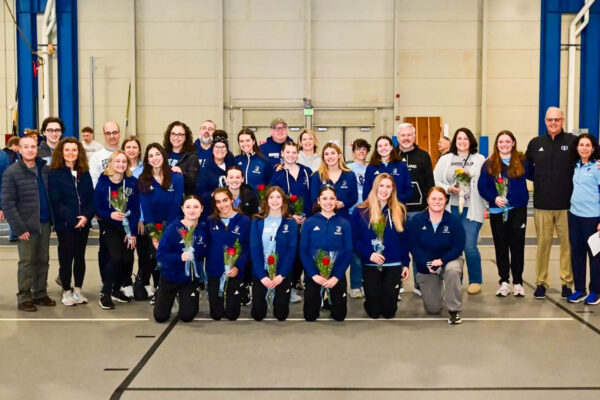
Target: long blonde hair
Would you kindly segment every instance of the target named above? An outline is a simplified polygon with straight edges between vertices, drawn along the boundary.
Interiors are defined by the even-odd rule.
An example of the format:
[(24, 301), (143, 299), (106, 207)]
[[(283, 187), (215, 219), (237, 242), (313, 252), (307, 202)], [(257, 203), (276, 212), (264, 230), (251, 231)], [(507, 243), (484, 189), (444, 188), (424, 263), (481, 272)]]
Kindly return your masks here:
[(341, 149), (334, 143), (330, 142), (325, 144), (322, 150), (321, 159), (321, 164), (317, 172), (322, 182), (329, 182), (329, 176), (327, 170), (327, 165), (324, 159), (324, 153), (327, 149), (332, 148), (341, 156), (338, 161), (338, 166), (343, 172), (347, 172), (351, 171), (345, 163), (343, 158)]
[[(126, 159), (129, 167), (129, 162), (129, 161), (125, 153), (121, 150), (115, 150), (111, 155), (109, 158), (107, 165), (104, 171), (103, 172), (104, 175), (111, 177), (115, 172), (112, 165), (114, 160), (119, 155), (123, 155)], [(132, 177), (132, 172), (128, 166), (123, 174), (123, 177)]]
[(373, 183), (372, 189), (365, 201), (355, 206), (360, 209), (368, 209), (369, 213), (369, 226), (381, 220), (382, 216), (382, 210), (377, 197), (377, 188), (382, 180), (387, 179), (392, 182), (392, 192), (387, 201), (387, 205), (391, 213), (391, 217), (394, 227), (397, 232), (403, 232), (406, 219), (406, 208), (397, 198), (395, 181), (391, 175), (387, 173), (382, 173), (376, 177)]

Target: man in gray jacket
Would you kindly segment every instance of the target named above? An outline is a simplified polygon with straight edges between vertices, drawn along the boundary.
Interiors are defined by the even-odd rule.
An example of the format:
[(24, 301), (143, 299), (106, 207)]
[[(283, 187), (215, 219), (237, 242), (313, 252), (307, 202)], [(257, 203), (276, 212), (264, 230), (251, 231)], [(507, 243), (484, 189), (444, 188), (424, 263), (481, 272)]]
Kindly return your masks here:
[(17, 297), (19, 310), (31, 312), (37, 311), (36, 305), (47, 306), (55, 306), (56, 302), (47, 296), (47, 277), (49, 265), (49, 241), (51, 226), (51, 212), (48, 194), (48, 187), (47, 183), (48, 171), (45, 161), (37, 157), (38, 153), (37, 141), (35, 137), (28, 136), (20, 138), (19, 151), (21, 158), (7, 169), (3, 176), (1, 200), (5, 217), (18, 239), (18, 251), (19, 255), (18, 270), (18, 290)]

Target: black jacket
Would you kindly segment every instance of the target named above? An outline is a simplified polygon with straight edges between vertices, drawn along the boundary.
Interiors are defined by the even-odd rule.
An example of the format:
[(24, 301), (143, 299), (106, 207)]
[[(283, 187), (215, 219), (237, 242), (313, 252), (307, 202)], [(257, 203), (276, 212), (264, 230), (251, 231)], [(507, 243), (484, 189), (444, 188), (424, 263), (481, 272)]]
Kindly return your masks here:
[(9, 161), (9, 166), (16, 162), (18, 158), (18, 153), (15, 152), (7, 147), (6, 147), (2, 150), (7, 154)]
[(431, 158), (427, 152), (421, 149), (416, 144), (411, 151), (403, 152), (398, 148), (404, 162), (409, 170), (413, 192), (412, 198), (405, 203), (408, 212), (424, 210), (427, 206), (426, 199), (427, 192), (435, 185), (433, 174), (433, 170)]
[[(240, 189), (240, 202), (238, 206), (242, 214), (252, 218), (259, 210), (259, 201), (257, 195), (248, 184), (243, 183)], [(204, 221), (212, 214), (214, 208), (212, 199), (211, 192), (204, 192), (198, 195), (204, 208), (201, 216), (201, 220)]]
[(89, 172), (82, 173), (78, 172), (76, 182), (69, 168), (64, 167), (59, 169), (49, 171), (48, 178), (50, 204), (54, 214), (54, 224), (56, 232), (69, 231), (73, 231), (75, 226), (80, 220), (76, 217), (83, 214), (87, 219), (87, 228), (91, 228), (91, 220), (94, 216), (95, 212), (94, 203), (94, 190)]
[(569, 209), (573, 185), (572, 181), (574, 168), (577, 157), (573, 147), (577, 136), (562, 131), (553, 139), (548, 134), (534, 138), (530, 141), (526, 152), (526, 156), (529, 163), (530, 176), (528, 178), (534, 181), (534, 208), (549, 210), (564, 210)]
[(184, 177), (184, 196), (195, 194), (199, 168), (199, 161), (197, 155), (194, 153), (184, 153), (176, 166), (180, 167)]

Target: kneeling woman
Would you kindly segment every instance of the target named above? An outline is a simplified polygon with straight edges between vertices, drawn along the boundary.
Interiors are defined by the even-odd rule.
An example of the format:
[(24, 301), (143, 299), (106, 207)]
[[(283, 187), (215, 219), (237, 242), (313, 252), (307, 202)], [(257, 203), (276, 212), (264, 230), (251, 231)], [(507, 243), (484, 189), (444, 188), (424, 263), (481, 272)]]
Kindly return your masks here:
[(406, 209), (397, 199), (395, 183), (393, 177), (385, 172), (375, 178), (372, 189), (366, 201), (356, 206), (353, 212), (352, 219), (353, 244), (356, 251), (361, 257), (363, 265), (363, 285), (365, 292), (364, 308), (371, 318), (393, 318), (397, 310), (397, 300), (401, 282), (408, 278), (409, 270), (408, 239), (404, 231), (404, 225), (406, 218)]
[(161, 264), (161, 276), (159, 286), (155, 295), (154, 317), (157, 322), (164, 322), (169, 319), (174, 301), (177, 295), (179, 304), (179, 318), (184, 322), (191, 322), (198, 313), (199, 303), (200, 261), (204, 258), (206, 251), (205, 224), (198, 221), (202, 211), (202, 206), (200, 201), (196, 196), (192, 195), (185, 198), (181, 207), (184, 216), (182, 220), (169, 224), (163, 234), (156, 255), (157, 259)]
[(290, 291), (290, 277), (297, 247), (297, 225), (295, 221), (290, 215), (287, 199), (282, 189), (277, 186), (272, 186), (267, 190), (261, 205), (261, 211), (252, 222), (250, 240), (253, 273), (252, 296), (253, 300), (251, 314), (254, 319), (258, 321), (264, 319), (267, 313), (267, 302), (272, 303), (274, 316), (281, 321), (285, 320), (289, 313)]
[[(345, 218), (334, 213), (338, 202), (335, 189), (329, 185), (321, 187), (317, 197), (317, 205), (321, 210), (306, 221), (302, 231), (300, 243), (300, 253), (305, 272), (305, 279), (304, 316), (307, 321), (313, 321), (318, 318), (322, 302), (328, 304), (331, 310), (331, 316), (334, 320), (343, 321), (347, 313), (347, 302), (345, 273), (349, 265), (352, 254), (352, 236), (350, 224)], [(324, 299), (326, 293), (328, 298)]]
[(428, 191), (427, 198), (428, 209), (415, 215), (408, 224), (407, 232), (410, 243), (410, 250), (413, 256), (413, 261), (417, 267), (417, 273), (416, 280), (419, 285), (426, 313), (440, 314), (443, 299), (450, 314), (448, 324), (461, 324), (460, 312), (462, 305), (462, 277), (464, 261), (461, 256), (465, 247), (465, 231), (459, 217), (446, 211), (445, 210), (447, 198), (445, 190), (439, 186), (435, 186)]
[(223, 316), (231, 321), (239, 318), (241, 302), (240, 289), (249, 256), (249, 248), (250, 218), (238, 212), (233, 206), (233, 196), (229, 189), (222, 187), (215, 190), (213, 194), (213, 212), (207, 222), (208, 250), (206, 260), (206, 273), (208, 277), (208, 288), (210, 315), (214, 320), (220, 320)]

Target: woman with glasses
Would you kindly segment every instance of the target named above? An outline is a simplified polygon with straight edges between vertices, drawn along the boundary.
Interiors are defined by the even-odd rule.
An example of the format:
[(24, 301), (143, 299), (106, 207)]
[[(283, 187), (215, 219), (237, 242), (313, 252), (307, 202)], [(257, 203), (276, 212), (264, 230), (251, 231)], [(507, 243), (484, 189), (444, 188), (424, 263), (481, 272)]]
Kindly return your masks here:
[(232, 162), (226, 157), (229, 150), (228, 142), (225, 137), (215, 134), (213, 137), (212, 158), (207, 160), (201, 174), (199, 175), (196, 190), (197, 195), (203, 200), (208, 200), (215, 189), (226, 186), (226, 181), (225, 177), (227, 168), (231, 166)]
[(199, 166), (199, 162), (194, 144), (191, 130), (185, 123), (178, 121), (174, 121), (168, 125), (164, 135), (163, 142), (163, 146), (168, 155), (168, 162), (173, 172), (182, 173), (184, 178), (184, 192), (186, 196), (196, 193), (195, 192), (198, 176)]
[(235, 157), (235, 163), (242, 170), (245, 183), (251, 187), (256, 192), (258, 192), (257, 186), (262, 185), (266, 187), (273, 173), (273, 169), (270, 162), (262, 153), (258, 147), (254, 132), (250, 129), (244, 128), (238, 133), (237, 138), (241, 150), (241, 154)]

